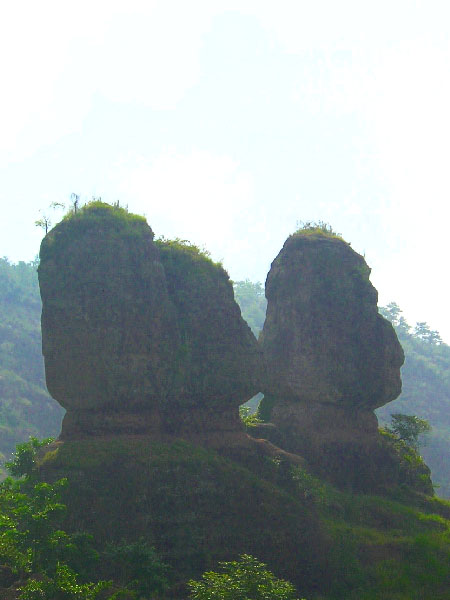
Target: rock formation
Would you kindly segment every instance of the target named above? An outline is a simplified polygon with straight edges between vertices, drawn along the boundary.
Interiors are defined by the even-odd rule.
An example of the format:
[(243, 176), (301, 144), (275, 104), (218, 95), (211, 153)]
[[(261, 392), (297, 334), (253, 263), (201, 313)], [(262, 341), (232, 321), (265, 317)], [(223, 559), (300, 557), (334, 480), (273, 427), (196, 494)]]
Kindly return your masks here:
[[(219, 560), (234, 560), (242, 552), (256, 555), (280, 576), (290, 579), (310, 597), (326, 597), (331, 580), (338, 582), (336, 597), (349, 597), (345, 591), (357, 589), (351, 578), (343, 593), (339, 586), (348, 576), (347, 548), (355, 562), (372, 550), (373, 543), (353, 547), (361, 522), (347, 534), (341, 529), (349, 495), (342, 494), (342, 503), (321, 503), (325, 488), (304, 469), (304, 459), (247, 436), (238, 418), (238, 406), (262, 389), (273, 405), (273, 424), (260, 429), (275, 432), (284, 449), (306, 456), (312, 468), (341, 485), (373, 491), (376, 477), (382, 482), (385, 468), (398, 468), (398, 461), (379, 440), (373, 409), (400, 393), (399, 367), (404, 357), (391, 327), (376, 312), (376, 293), (369, 282), (367, 265), (346, 243), (335, 238), (292, 236), (274, 263), (268, 278), (268, 315), (262, 338), (267, 374), (262, 377), (260, 348), (240, 314), (227, 273), (196, 248), (179, 241), (155, 241), (146, 221), (119, 208), (95, 202), (68, 216), (47, 235), (42, 243), (39, 276), (43, 304), (42, 329), (47, 382), (50, 393), (67, 409), (61, 437), (38, 455), (39, 476), (45, 481), (68, 477), (64, 500), (68, 507), (66, 530), (92, 532), (100, 545), (146, 540), (171, 567), (174, 584), (173, 598), (187, 597), (181, 583), (217, 566)], [(328, 526), (338, 510), (339, 523)], [(376, 561), (386, 559), (383, 546)]]
[[(327, 557), (324, 534), (314, 508), (303, 496), (293, 497), (275, 485), (279, 477), (277, 464), (265, 458), (266, 451), (288, 456), (267, 442), (252, 440), (239, 420), (238, 406), (260, 391), (261, 352), (234, 299), (232, 285), (225, 271), (194, 247), (177, 241), (156, 243), (146, 222), (116, 207), (93, 203), (56, 226), (42, 242), (39, 278), (43, 303), (42, 323), (44, 355), (49, 392), (67, 409), (60, 438), (39, 455), (41, 478), (52, 481), (67, 476), (68, 530), (89, 530), (102, 543), (145, 538), (171, 566), (180, 582), (242, 552), (251, 552), (266, 560), (278, 572), (312, 590), (322, 584)], [(260, 477), (241, 464), (243, 455), (264, 474)], [(241, 465), (229, 459), (237, 456)]]
[(94, 203), (61, 221), (43, 240), (40, 255), (39, 278), (42, 301), (42, 333), (47, 385), (50, 393), (67, 411), (64, 421), (62, 435), (73, 437), (92, 434), (116, 433), (123, 429), (130, 432), (138, 432), (152, 426), (158, 421), (158, 402), (171, 395), (173, 386), (171, 367), (179, 341), (179, 334), (167, 293), (164, 273), (153, 239), (153, 233), (144, 219), (130, 214), (126, 210), (99, 203)]
[(39, 277), (43, 307), (42, 317), (43, 347), (48, 388), (51, 394), (67, 411), (63, 424), (62, 439), (78, 438), (88, 435), (149, 434), (161, 439), (166, 435), (213, 435), (220, 431), (219, 438), (226, 432), (236, 434), (242, 443), (246, 437), (239, 419), (238, 407), (258, 391), (260, 350), (233, 297), (232, 285), (225, 271), (196, 248), (179, 242), (160, 242), (158, 248), (153, 241), (153, 233), (143, 218), (132, 215), (123, 209), (96, 202), (65, 218), (46, 236), (42, 243)]
[(216, 433), (227, 431), (242, 431), (238, 407), (260, 390), (261, 352), (250, 329), (241, 316), (239, 307), (234, 300), (232, 285), (227, 274), (220, 264), (216, 264), (196, 247), (176, 241), (166, 241), (157, 243), (165, 273), (169, 297), (174, 306), (181, 341), (173, 368), (176, 372), (177, 393), (165, 407), (166, 422), (170, 430), (194, 434), (202, 431)]
[(377, 311), (377, 291), (369, 281), (370, 270), (362, 257), (339, 237), (320, 232), (300, 231), (289, 238), (272, 264), (266, 283), (267, 317), (260, 339), (266, 364), (265, 407), (272, 403), (271, 421), (283, 432), (285, 449), (303, 455), (320, 474), (338, 484), (353, 488), (368, 489), (385, 485), (383, 472), (389, 471), (389, 464), (395, 470), (395, 458), (389, 456), (380, 439), (374, 409), (396, 398), (401, 392), (400, 368), (403, 363), (404, 355), (392, 326)]

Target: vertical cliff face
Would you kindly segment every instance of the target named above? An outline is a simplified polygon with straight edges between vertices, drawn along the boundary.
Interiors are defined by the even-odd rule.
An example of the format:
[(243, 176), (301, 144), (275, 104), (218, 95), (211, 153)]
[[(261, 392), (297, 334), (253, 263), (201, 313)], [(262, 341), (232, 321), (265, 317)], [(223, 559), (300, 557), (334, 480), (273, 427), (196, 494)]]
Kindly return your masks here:
[(250, 329), (241, 316), (240, 310), (234, 299), (232, 285), (224, 269), (195, 247), (175, 241), (158, 242), (160, 254), (166, 277), (169, 297), (175, 308), (181, 343), (174, 367), (176, 373), (177, 393), (174, 399), (178, 424), (170, 413), (173, 409), (168, 405), (167, 423), (185, 428), (204, 428), (240, 427), (238, 406), (259, 392), (261, 352)]
[(395, 399), (401, 391), (400, 368), (404, 359), (402, 350), (392, 326), (377, 312), (377, 293), (369, 280), (370, 271), (365, 262), (347, 243), (337, 237), (299, 233), (290, 237), (273, 263), (266, 282), (267, 316), (261, 338), (262, 344), (271, 375), (267, 383), (267, 392), (309, 403), (330, 403), (342, 406), (373, 409)]
[(378, 314), (376, 290), (369, 281), (370, 270), (362, 257), (339, 237), (302, 231), (289, 237), (273, 264), (266, 281), (267, 317), (260, 340), (263, 349), (267, 375), (264, 391), (266, 395), (264, 402), (273, 404), (271, 420), (284, 435), (284, 445), (288, 450), (305, 456), (316, 471), (336, 484), (354, 489), (375, 490), (397, 482), (397, 458), (384, 447), (373, 410), (396, 398), (401, 392), (400, 368), (403, 363), (404, 355), (391, 324)]
[(101, 430), (115, 427), (112, 423), (115, 414), (154, 413), (152, 420), (156, 418), (159, 401), (168, 399), (173, 393), (172, 365), (179, 345), (179, 334), (173, 307), (168, 297), (164, 273), (150, 228), (144, 220), (123, 210), (100, 203), (94, 203), (59, 223), (43, 240), (40, 255), (39, 280), (43, 304), (42, 319), (43, 347), (47, 384), (50, 393), (68, 412), (65, 425), (75, 417), (81, 428), (92, 426)]

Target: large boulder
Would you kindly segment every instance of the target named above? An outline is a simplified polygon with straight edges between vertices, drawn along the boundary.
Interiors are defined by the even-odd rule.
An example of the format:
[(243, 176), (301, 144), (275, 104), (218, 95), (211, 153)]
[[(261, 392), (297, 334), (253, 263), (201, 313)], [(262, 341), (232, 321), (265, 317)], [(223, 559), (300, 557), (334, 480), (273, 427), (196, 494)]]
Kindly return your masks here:
[(273, 262), (266, 281), (267, 315), (261, 339), (269, 375), (266, 385), (266, 392), (310, 403), (329, 403), (342, 406), (373, 409), (383, 405), (397, 397), (401, 390), (400, 368), (405, 357), (391, 324), (377, 312), (377, 292), (369, 280), (370, 271), (364, 259), (339, 237), (299, 232), (289, 237), (279, 254)]
[(168, 297), (164, 272), (153, 239), (153, 233), (144, 218), (129, 213), (123, 209), (96, 202), (68, 216), (45, 237), (41, 246), (39, 272), (39, 280), (42, 299), (42, 333), (47, 385), (50, 393), (67, 411), (63, 431), (69, 427), (75, 437), (89, 431), (93, 433), (115, 432), (119, 428), (142, 430), (158, 419), (158, 405), (174, 395), (173, 365), (179, 344), (179, 334), (173, 307)]

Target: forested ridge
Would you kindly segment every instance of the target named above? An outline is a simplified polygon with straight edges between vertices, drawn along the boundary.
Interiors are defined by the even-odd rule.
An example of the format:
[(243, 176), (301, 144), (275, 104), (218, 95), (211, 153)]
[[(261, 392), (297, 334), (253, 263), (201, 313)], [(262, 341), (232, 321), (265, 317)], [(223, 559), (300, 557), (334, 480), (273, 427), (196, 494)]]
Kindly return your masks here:
[(450, 346), (442, 342), (438, 332), (433, 330), (424, 322), (417, 323), (415, 327), (411, 327), (404, 318), (398, 305), (391, 303), (387, 307), (379, 309), (381, 313), (392, 322), (405, 352), (405, 363), (402, 369), (403, 390), (401, 396), (391, 403), (377, 410), (377, 414), (382, 424), (388, 422), (392, 413), (414, 414), (429, 421), (432, 428), (431, 434), (425, 437), (420, 452), (431, 469), (437, 494), (446, 498), (450, 498)]
[[(36, 272), (37, 262), (12, 264), (4, 257), (0, 262), (0, 449), (2, 460), (9, 457), (18, 443), (28, 439), (32, 435), (40, 437), (56, 436), (59, 432), (63, 410), (49, 395), (46, 389), (41, 346), (40, 321), (41, 304)], [(441, 342), (438, 332), (430, 330), (426, 323), (419, 323), (413, 328), (405, 321), (398, 306), (393, 303), (380, 311), (393, 323), (406, 354), (405, 364), (402, 370), (403, 392), (398, 399), (377, 411), (381, 424), (389, 423), (391, 413), (414, 414), (429, 421), (433, 429), (421, 451), (427, 463), (431, 468), (438, 495), (450, 498), (450, 347)], [(264, 323), (266, 303), (263, 285), (246, 280), (234, 283), (235, 296), (243, 315), (257, 337)]]
[(31, 436), (45, 437), (58, 435), (63, 412), (61, 408), (49, 395), (46, 389), (41, 343), (40, 315), (41, 305), (36, 269), (37, 262), (12, 264), (3, 257), (0, 261), (0, 457), (2, 461), (9, 458), (17, 443), (27, 440)]

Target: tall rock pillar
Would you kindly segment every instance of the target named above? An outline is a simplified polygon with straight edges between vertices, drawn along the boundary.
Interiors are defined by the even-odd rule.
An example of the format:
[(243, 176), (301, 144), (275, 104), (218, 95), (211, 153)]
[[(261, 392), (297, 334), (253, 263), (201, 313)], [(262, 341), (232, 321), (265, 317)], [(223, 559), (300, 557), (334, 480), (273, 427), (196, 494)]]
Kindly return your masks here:
[(374, 409), (395, 399), (401, 392), (400, 368), (404, 360), (403, 352), (391, 324), (377, 312), (377, 292), (369, 280), (370, 271), (364, 259), (339, 237), (322, 233), (300, 231), (288, 238), (279, 254), (273, 262), (266, 281), (267, 315), (260, 341), (262, 345), (268, 375), (265, 386), (265, 406), (273, 404), (271, 420), (283, 434), (286, 449), (304, 456), (318, 473), (339, 484), (355, 489), (375, 489), (377, 477), (383, 478), (385, 455), (379, 436)]
[(63, 220), (43, 240), (40, 254), (39, 281), (43, 304), (42, 319), (43, 350), (47, 384), (50, 393), (67, 411), (63, 424), (62, 438), (75, 438), (87, 435), (109, 435), (122, 432), (139, 433), (160, 429), (160, 404), (175, 394), (172, 367), (179, 343), (179, 335), (173, 307), (168, 297), (164, 272), (153, 239), (153, 233), (144, 218), (133, 215), (123, 209), (98, 202), (87, 206)]

